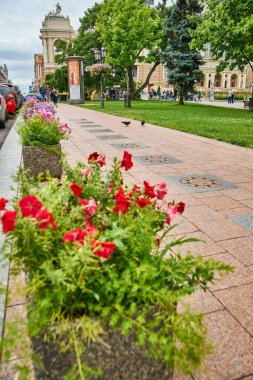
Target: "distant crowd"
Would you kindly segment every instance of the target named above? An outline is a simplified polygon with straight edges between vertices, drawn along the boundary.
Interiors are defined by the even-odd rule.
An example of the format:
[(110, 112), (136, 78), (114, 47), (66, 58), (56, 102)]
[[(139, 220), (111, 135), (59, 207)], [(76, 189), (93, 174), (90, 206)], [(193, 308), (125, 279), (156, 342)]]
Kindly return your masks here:
[(51, 90), (50, 87), (47, 85), (42, 85), (39, 90), (39, 92), (41, 96), (43, 101), (45, 101), (48, 103), (53, 102), (55, 106), (57, 106), (58, 100), (58, 92), (56, 88), (54, 86)]

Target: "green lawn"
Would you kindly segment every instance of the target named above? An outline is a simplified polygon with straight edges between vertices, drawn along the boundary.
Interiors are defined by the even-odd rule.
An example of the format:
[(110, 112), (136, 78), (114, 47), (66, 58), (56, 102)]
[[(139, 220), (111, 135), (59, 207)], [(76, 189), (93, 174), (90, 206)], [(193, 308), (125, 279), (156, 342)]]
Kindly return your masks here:
[(253, 114), (247, 110), (233, 109), (197, 104), (186, 104), (182, 106), (174, 102), (150, 101), (133, 101), (130, 109), (124, 107), (123, 101), (106, 101), (104, 110), (100, 108), (100, 102), (87, 102), (83, 107), (94, 110), (128, 118), (139, 120), (144, 120), (148, 123), (182, 131), (193, 134), (231, 143), (237, 145), (253, 148)]

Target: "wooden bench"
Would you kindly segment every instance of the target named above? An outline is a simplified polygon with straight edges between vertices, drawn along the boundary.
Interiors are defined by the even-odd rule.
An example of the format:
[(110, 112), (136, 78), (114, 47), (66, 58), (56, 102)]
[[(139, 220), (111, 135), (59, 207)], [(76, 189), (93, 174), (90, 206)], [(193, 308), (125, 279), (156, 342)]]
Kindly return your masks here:
[(244, 105), (244, 108), (249, 108), (250, 102), (251, 101), (243, 101)]

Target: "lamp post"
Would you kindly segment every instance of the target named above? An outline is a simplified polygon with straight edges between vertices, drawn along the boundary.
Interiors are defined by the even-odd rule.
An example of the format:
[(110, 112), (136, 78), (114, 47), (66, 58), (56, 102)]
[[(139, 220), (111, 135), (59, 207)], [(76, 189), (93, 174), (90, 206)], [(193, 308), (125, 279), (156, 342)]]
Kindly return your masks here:
[[(104, 63), (104, 58), (105, 60), (106, 54), (107, 52), (105, 47), (102, 46), (101, 50), (95, 50), (95, 57), (96, 61), (101, 61), (99, 62)], [(101, 71), (100, 84), (100, 94), (101, 104), (101, 108), (104, 108), (104, 99), (105, 99), (103, 87), (103, 74)]]

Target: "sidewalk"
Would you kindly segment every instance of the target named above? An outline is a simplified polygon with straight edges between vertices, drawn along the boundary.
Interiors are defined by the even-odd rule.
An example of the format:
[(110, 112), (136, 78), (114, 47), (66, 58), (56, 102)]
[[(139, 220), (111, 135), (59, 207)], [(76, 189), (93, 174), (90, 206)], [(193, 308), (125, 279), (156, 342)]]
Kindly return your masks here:
[[(68, 160), (72, 166), (79, 161), (87, 162), (88, 153), (96, 151), (105, 153), (107, 165), (111, 165), (113, 157), (122, 157), (124, 149), (130, 152), (134, 155), (134, 167), (124, 175), (126, 182), (130, 184), (148, 180), (154, 185), (162, 180), (167, 183), (171, 200), (186, 202), (186, 211), (178, 222), (181, 224), (174, 230), (177, 235), (185, 234), (205, 240), (206, 243), (192, 243), (182, 248), (183, 252), (190, 250), (196, 254), (221, 260), (234, 266), (236, 271), (210, 287), (210, 291), (206, 293), (199, 292), (190, 302), (194, 307), (205, 314), (210, 339), (216, 347), (214, 352), (206, 362), (207, 372), (197, 374), (195, 379), (207, 380), (253, 379), (253, 298), (253, 169), (253, 150), (243, 148), (201, 137), (147, 124), (143, 128), (138, 121), (131, 121), (130, 127), (126, 127), (121, 122), (124, 118), (109, 115), (59, 103), (58, 113), (62, 121), (69, 123), (73, 131), (71, 139), (62, 144)], [(177, 375), (174, 379), (187, 379), (187, 377)]]

